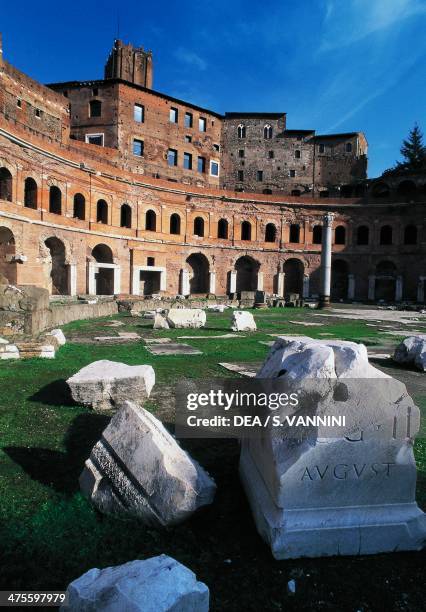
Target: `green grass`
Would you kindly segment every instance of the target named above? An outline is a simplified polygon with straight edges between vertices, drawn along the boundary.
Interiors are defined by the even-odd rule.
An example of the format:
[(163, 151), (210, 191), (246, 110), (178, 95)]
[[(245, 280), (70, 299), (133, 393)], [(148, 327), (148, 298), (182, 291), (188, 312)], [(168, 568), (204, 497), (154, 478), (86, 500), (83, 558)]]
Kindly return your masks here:
[[(1, 583), (8, 588), (61, 588), (90, 567), (121, 563), (132, 559), (165, 552), (164, 538), (157, 531), (97, 514), (78, 491), (78, 476), (91, 449), (108, 421), (107, 417), (71, 403), (64, 381), (82, 367), (95, 360), (108, 359), (133, 364), (152, 364), (156, 373), (157, 385), (172, 385), (182, 378), (206, 378), (230, 376), (217, 362), (261, 362), (269, 349), (258, 341), (273, 339), (267, 334), (278, 333), (307, 335), (316, 338), (362, 339), (372, 345), (380, 345), (390, 341), (390, 337), (359, 320), (327, 323), (320, 327), (304, 327), (288, 321), (322, 321), (307, 310), (291, 309), (255, 311), (258, 328), (257, 333), (244, 333), (237, 339), (181, 340), (203, 350), (203, 356), (154, 356), (149, 353), (142, 342), (108, 346), (98, 344), (68, 343), (59, 350), (55, 361), (38, 359), (0, 363), (0, 531)], [(113, 335), (118, 331), (135, 330), (147, 337), (175, 337), (183, 335), (215, 335), (229, 332), (230, 312), (222, 314), (208, 314), (208, 324), (205, 329), (152, 331), (152, 321), (132, 319), (123, 313), (117, 316), (126, 325), (116, 329), (104, 326), (107, 319), (74, 322), (62, 328), (69, 337)], [(214, 555), (211, 535), (203, 530), (202, 519), (197, 518), (173, 531), (170, 551), (190, 566), (194, 566), (194, 555), (200, 565), (205, 556)], [(419, 470), (418, 499), (426, 504), (426, 441), (422, 439), (416, 442), (415, 452)], [(425, 415), (426, 411), (426, 393), (416, 398)], [(152, 401), (149, 408), (157, 408)], [(324, 337), (324, 331), (333, 335)]]

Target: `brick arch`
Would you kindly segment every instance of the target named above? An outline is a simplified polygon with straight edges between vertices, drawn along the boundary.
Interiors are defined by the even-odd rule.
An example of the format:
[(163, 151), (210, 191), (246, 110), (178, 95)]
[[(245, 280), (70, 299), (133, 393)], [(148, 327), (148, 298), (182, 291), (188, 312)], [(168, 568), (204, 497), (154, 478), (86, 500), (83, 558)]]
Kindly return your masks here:
[(13, 235), (15, 243), (15, 250), (17, 254), (23, 254), (23, 239), (22, 235), (23, 231), (22, 228), (18, 228), (14, 226), (12, 222), (4, 218), (0, 218), (0, 228), (7, 228)]
[(70, 264), (76, 263), (76, 259), (73, 251), (74, 251), (72, 244), (68, 239), (63, 236), (61, 232), (56, 231), (52, 228), (51, 230), (47, 230), (41, 233), (39, 240), (39, 249), (40, 257), (42, 261), (46, 260), (50, 257), (50, 253), (49, 249), (45, 246), (45, 241), (51, 238), (55, 238), (60, 241), (64, 244), (65, 252), (65, 264), (69, 265)]

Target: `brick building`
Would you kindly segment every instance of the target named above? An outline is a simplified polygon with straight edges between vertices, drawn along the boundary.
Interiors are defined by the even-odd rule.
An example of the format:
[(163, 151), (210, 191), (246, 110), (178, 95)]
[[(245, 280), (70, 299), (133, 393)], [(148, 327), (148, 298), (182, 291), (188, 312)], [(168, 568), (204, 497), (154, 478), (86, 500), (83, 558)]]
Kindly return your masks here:
[[(332, 272), (332, 297), (336, 300), (424, 300), (426, 231), (424, 218), (425, 178), (420, 176), (384, 178), (369, 183), (364, 180), (366, 143), (361, 133), (317, 137), (313, 131), (287, 130), (285, 115), (220, 115), (151, 90), (152, 59), (149, 53), (116, 43), (117, 55), (128, 60), (112, 71), (112, 60), (108, 60), (106, 80), (43, 87), (0, 58), (0, 274), (13, 284), (37, 284), (58, 295), (95, 294), (235, 295), (244, 290), (260, 289), (280, 295), (296, 292), (311, 297), (318, 295), (322, 223), (325, 212), (335, 212)], [(103, 134), (103, 146), (88, 138), (89, 134)], [(248, 173), (239, 183), (234, 177), (241, 167)], [(240, 124), (246, 125), (245, 138), (237, 135)], [(142, 141), (143, 155), (139, 154), (134, 141)], [(258, 181), (256, 171), (264, 172), (264, 180)], [(269, 125), (273, 135), (262, 133)], [(361, 185), (367, 190), (361, 198)]]

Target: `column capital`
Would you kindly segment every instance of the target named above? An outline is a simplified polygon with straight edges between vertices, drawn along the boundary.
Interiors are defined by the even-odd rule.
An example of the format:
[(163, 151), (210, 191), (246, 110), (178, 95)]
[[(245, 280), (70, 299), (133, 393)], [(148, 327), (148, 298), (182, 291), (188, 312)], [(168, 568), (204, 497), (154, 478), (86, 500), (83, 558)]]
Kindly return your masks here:
[(333, 222), (335, 214), (330, 212), (326, 212), (323, 217), (323, 221), (325, 226), (331, 226)]

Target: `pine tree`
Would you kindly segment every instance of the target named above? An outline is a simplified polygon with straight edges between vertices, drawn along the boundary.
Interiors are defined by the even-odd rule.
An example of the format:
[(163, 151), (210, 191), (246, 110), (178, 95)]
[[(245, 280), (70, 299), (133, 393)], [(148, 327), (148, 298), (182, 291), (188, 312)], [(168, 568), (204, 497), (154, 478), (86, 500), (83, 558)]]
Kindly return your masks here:
[(426, 169), (426, 148), (423, 143), (423, 135), (418, 125), (416, 123), (410, 132), (407, 139), (403, 140), (403, 142), (400, 151), (404, 159), (402, 162), (397, 162), (397, 169), (413, 170), (413, 171)]

